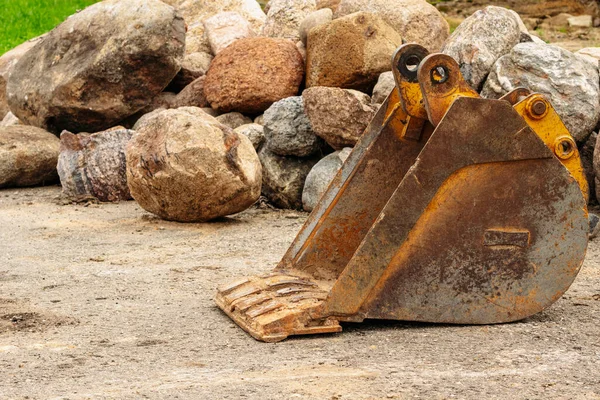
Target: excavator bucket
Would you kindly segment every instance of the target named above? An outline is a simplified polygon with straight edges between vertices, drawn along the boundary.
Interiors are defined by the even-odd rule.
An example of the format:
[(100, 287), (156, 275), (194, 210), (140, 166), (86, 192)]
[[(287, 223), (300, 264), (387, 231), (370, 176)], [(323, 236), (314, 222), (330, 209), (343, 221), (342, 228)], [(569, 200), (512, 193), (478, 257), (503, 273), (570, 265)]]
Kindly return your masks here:
[(218, 306), (248, 333), (258, 340), (275, 343), (292, 335), (339, 332), (343, 321), (360, 322), (368, 318), (460, 324), (492, 324), (519, 320), (535, 314), (559, 299), (572, 283), (582, 265), (587, 245), (587, 186), (576, 144), (550, 103), (543, 96), (520, 88), (499, 100), (483, 99), (466, 84), (454, 59), (442, 54), (430, 54), (421, 46), (409, 44), (397, 49), (392, 66), (397, 85), (365, 132), (275, 270), (266, 276), (242, 278), (219, 288), (215, 300)]

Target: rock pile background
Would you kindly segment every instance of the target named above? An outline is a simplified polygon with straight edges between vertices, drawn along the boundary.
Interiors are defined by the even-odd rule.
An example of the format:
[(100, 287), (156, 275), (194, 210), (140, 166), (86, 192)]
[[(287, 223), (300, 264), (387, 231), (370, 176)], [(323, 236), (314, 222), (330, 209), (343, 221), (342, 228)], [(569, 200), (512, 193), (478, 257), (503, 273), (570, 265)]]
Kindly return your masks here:
[[(0, 57), (0, 151), (1, 187), (53, 183), (59, 175), (65, 197), (94, 197), (102, 201), (136, 200), (143, 208), (165, 219), (180, 221), (205, 221), (241, 211), (254, 203), (262, 193), (275, 207), (311, 210), (394, 86), (390, 60), (395, 49), (404, 42), (417, 42), (433, 52), (441, 51), (457, 59), (466, 81), (484, 97), (496, 98), (521, 85), (548, 96), (580, 146), (591, 188), (600, 175), (600, 151), (596, 150), (596, 133), (600, 117), (600, 48), (587, 48), (575, 53), (545, 43), (536, 28), (540, 21), (522, 20), (516, 12), (492, 5), (470, 15), (450, 34), (450, 25), (437, 8), (423, 0), (272, 0), (263, 8), (254, 0), (104, 0), (75, 15), (44, 36), (28, 42)], [(570, 24), (594, 24), (596, 10), (591, 10), (589, 19), (566, 20)], [(22, 157), (28, 160), (26, 167), (11, 160)]]

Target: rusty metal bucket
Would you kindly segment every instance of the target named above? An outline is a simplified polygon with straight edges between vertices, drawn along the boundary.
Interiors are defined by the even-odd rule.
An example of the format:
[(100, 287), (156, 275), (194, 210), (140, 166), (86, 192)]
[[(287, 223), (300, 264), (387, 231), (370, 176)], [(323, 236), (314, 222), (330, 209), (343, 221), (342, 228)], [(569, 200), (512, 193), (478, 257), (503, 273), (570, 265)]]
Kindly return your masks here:
[(267, 276), (243, 278), (219, 288), (215, 300), (218, 306), (247, 332), (260, 341), (275, 342), (292, 335), (341, 331), (340, 321), (359, 321), (369, 318), (464, 324), (490, 324), (519, 320), (535, 314), (552, 304), (568, 289), (582, 265), (587, 245), (587, 185), (575, 142), (549, 102), (543, 96), (519, 89), (498, 100), (481, 99), (465, 82), (454, 59), (441, 54), (428, 55), (425, 48), (412, 44), (402, 46), (393, 57), (393, 69), (397, 84), (275, 270)]

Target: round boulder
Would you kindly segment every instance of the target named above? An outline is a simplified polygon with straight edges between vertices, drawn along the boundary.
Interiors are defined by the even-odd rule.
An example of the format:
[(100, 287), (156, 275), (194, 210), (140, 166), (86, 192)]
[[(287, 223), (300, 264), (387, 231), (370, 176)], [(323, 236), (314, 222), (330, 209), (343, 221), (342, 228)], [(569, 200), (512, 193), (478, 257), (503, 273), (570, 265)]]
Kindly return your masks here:
[(372, 106), (369, 95), (353, 90), (327, 87), (314, 87), (307, 89), (303, 92), (304, 107), (315, 133), (322, 138), (334, 149), (340, 149), (354, 146), (376, 113), (376, 108)]
[(381, 73), (391, 70), (391, 58), (396, 49), (402, 44), (402, 37), (380, 17), (372, 13), (360, 12), (312, 28), (308, 34), (307, 57), (307, 68), (306, 87), (325, 86), (371, 90)]
[(0, 188), (11, 187), (23, 187), (54, 183), (58, 178), (56, 166), (59, 154), (60, 140), (53, 134), (35, 127), (23, 125), (14, 125), (0, 128)]
[(212, 107), (221, 112), (237, 111), (246, 114), (258, 114), (267, 109), (270, 105), (279, 100), (297, 94), (303, 78), (304, 68), (303, 60), (294, 43), (286, 39), (259, 37), (239, 39), (224, 49), (214, 58), (207, 73), (204, 89), (206, 96)]
[(184, 107), (177, 109), (166, 110), (150, 117), (137, 127), (137, 131), (127, 146), (127, 179), (132, 196), (144, 209), (165, 219), (183, 222), (197, 222), (210, 220), (242, 211), (251, 206), (260, 197), (261, 183), (261, 169), (260, 162), (250, 140), (223, 125), (197, 107)]
[(398, 32), (407, 43), (416, 43), (425, 47), (431, 52), (439, 51), (449, 35), (449, 24), (435, 7), (424, 0), (341, 0), (334, 17), (340, 17), (361, 11), (373, 12), (382, 18), (394, 29)]
[(148, 105), (154, 97), (164, 89), (179, 71), (185, 47), (185, 23), (179, 14), (171, 7), (159, 0), (105, 0), (75, 14), (49, 33), (20, 59), (10, 76), (7, 87), (7, 97), (11, 111), (25, 123), (45, 129), (57, 134), (64, 130), (75, 132), (97, 132), (110, 127)]
[(584, 142), (596, 126), (600, 118), (600, 85), (598, 68), (580, 57), (568, 51), (552, 45), (530, 42), (517, 44), (507, 55), (500, 57), (494, 65), (482, 90), (482, 96), (488, 98), (498, 98), (518, 87), (526, 87), (533, 91), (546, 95), (575, 139), (580, 143)]
[(304, 104), (301, 96), (294, 96), (279, 101), (275, 103), (268, 109), (264, 112), (264, 132), (269, 150), (274, 153), (281, 156), (293, 156), (304, 157), (321, 153), (325, 144), (323, 140), (314, 133), (309, 119), (304, 111)]

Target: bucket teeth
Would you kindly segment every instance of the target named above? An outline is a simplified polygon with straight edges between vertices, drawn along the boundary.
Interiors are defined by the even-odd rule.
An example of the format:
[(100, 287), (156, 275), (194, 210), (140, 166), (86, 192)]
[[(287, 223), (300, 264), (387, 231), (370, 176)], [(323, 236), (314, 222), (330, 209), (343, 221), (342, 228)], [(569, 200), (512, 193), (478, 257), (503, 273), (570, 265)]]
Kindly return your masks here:
[(274, 342), (282, 340), (291, 335), (314, 333), (323, 333), (340, 332), (341, 328), (336, 319), (329, 318), (315, 319), (311, 317), (326, 298), (331, 286), (324, 282), (315, 282), (300, 277), (281, 274), (262, 277), (244, 278), (223, 286), (219, 289), (215, 300), (219, 307), (247, 332), (257, 339), (269, 342)]

